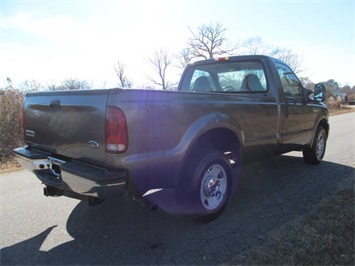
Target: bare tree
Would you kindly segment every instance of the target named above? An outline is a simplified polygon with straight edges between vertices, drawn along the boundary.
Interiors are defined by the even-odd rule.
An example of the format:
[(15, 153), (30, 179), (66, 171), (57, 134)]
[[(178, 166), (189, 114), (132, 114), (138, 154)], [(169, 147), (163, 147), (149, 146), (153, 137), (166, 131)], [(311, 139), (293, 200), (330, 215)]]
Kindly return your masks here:
[(279, 52), (279, 48), (275, 48), (265, 44), (261, 37), (257, 36), (248, 39), (242, 42), (242, 48), (244, 49), (244, 53), (246, 54), (257, 55), (266, 55), (273, 56)]
[(126, 67), (125, 63), (124, 65), (120, 60), (118, 60), (116, 65), (114, 65), (114, 69), (120, 81), (120, 85), (122, 88), (126, 87), (131, 88), (132, 86), (132, 82), (129, 81), (125, 73)]
[(212, 58), (217, 55), (221, 55), (230, 54), (234, 52), (236, 48), (228, 48), (226, 44), (227, 40), (225, 37), (226, 28), (224, 28), (222, 24), (218, 23), (213, 24), (211, 23), (208, 25), (204, 25), (200, 26), (196, 32), (192, 31), (191, 28), (188, 28), (192, 36), (188, 41), (188, 47), (192, 57), (203, 58), (205, 59)]
[(148, 61), (152, 64), (154, 71), (158, 74), (159, 78), (158, 81), (152, 77), (148, 76), (148, 79), (154, 83), (155, 84), (161, 86), (163, 90), (164, 90), (168, 89), (170, 85), (166, 78), (167, 70), (167, 68), (171, 65), (172, 61), (172, 57), (166, 49), (161, 48), (160, 50), (154, 52), (154, 53), (153, 57), (148, 57)]
[(185, 48), (181, 50), (177, 57), (178, 61), (178, 67), (184, 70), (191, 61), (192, 57), (191, 52), (189, 48)]
[(283, 61), (291, 67), (296, 74), (303, 72), (302, 67), (302, 61), (296, 53), (289, 49), (280, 48), (271, 46), (264, 43), (261, 37), (257, 36), (248, 39), (243, 42), (242, 46), (244, 50), (244, 54), (261, 55), (267, 55), (272, 56), (279, 59)]
[(244, 50), (245, 49), (247, 54), (255, 55), (259, 54), (263, 54), (265, 53), (260, 51), (263, 44), (262, 38), (260, 37), (253, 37), (244, 41), (242, 46), (243, 46)]
[(8, 84), (7, 88), (11, 88), (12, 90), (13, 86), (13, 82), (11, 78), (9, 77), (8, 76), (6, 80)]
[(289, 65), (296, 75), (304, 71), (302, 68), (302, 61), (296, 53), (289, 49), (279, 49), (279, 51), (272, 56), (274, 56), (279, 59), (283, 61), (288, 65)]
[(19, 85), (19, 87), (20, 89), (25, 92), (35, 92), (41, 90), (42, 86), (41, 84), (34, 80), (27, 80), (23, 82)]
[(54, 83), (48, 83), (46, 87), (49, 91), (53, 91), (60, 90), (62, 89)]
[(59, 86), (58, 90), (76, 90), (87, 89), (91, 89), (92, 87), (92, 86), (88, 81), (82, 80), (74, 79), (70, 78), (72, 79), (67, 79), (63, 81), (61, 86)]

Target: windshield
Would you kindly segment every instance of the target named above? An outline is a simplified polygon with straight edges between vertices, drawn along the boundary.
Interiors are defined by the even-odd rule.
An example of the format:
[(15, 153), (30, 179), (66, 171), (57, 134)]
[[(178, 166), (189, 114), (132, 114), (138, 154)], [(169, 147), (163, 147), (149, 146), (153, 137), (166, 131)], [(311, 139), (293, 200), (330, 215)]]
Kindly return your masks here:
[(189, 69), (185, 76), (182, 84), (181, 91), (200, 92), (263, 92), (267, 91), (267, 83), (263, 66), (260, 62), (234, 62), (222, 61), (220, 62), (215, 62), (204, 65), (198, 65)]

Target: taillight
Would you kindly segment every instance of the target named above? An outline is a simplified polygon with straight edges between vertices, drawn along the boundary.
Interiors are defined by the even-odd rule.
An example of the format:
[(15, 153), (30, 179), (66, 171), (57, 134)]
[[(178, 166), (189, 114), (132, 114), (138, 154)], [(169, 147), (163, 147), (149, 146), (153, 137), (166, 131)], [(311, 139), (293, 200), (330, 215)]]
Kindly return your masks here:
[(128, 148), (128, 134), (126, 120), (125, 116), (122, 110), (116, 107), (112, 106), (107, 106), (106, 112), (105, 131), (105, 145), (107, 153), (124, 153)]

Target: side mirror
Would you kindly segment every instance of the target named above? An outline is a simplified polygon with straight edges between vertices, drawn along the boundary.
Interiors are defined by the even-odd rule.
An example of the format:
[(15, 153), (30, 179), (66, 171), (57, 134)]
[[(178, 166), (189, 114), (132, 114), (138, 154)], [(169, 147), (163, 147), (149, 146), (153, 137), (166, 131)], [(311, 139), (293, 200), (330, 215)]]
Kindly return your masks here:
[(303, 88), (304, 98), (306, 99), (306, 103), (308, 103), (314, 100), (312, 96), (310, 96), (314, 94), (314, 91), (306, 88)]
[(314, 92), (314, 100), (320, 102), (324, 102), (326, 99), (326, 90), (325, 86), (321, 83), (319, 83), (315, 85)]

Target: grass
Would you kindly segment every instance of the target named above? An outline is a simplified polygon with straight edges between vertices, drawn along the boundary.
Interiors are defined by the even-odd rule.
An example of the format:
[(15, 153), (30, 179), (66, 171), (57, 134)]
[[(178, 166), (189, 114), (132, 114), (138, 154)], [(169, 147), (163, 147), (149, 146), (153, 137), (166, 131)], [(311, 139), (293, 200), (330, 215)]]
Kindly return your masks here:
[(355, 108), (337, 108), (333, 109), (329, 109), (329, 115), (331, 116), (338, 115), (342, 114), (355, 112)]
[(312, 212), (296, 219), (275, 230), (265, 237), (263, 244), (259, 246), (255, 246), (232, 258), (227, 264), (234, 265), (355, 265), (354, 228), (355, 228), (354, 217), (354, 176), (348, 178), (347, 185), (343, 185), (337, 192), (328, 198), (323, 200)]
[(0, 174), (7, 173), (15, 171), (22, 170), (23, 169), (21, 165), (18, 162), (14, 156), (10, 156), (5, 158), (0, 157)]

